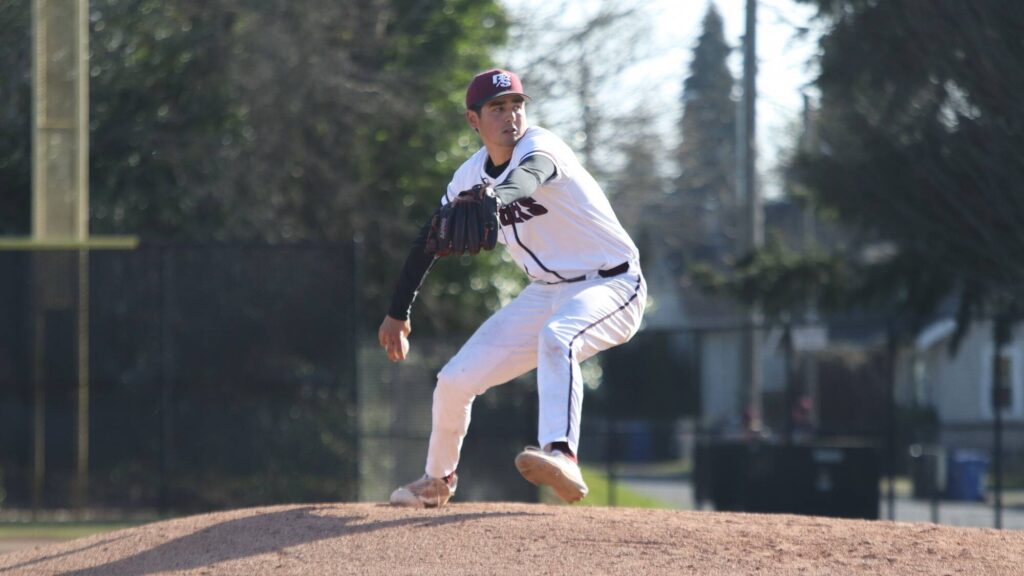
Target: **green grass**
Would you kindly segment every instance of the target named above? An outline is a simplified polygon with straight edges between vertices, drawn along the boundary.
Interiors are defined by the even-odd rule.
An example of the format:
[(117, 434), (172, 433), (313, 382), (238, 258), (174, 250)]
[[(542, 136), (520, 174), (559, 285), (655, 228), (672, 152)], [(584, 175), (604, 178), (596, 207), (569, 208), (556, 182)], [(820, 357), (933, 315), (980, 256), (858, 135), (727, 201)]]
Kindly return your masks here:
[[(903, 476), (896, 476), (894, 479), (894, 491), (897, 496), (909, 497), (913, 491), (913, 484), (910, 478)], [(884, 475), (879, 480), (879, 491), (883, 498), (888, 492), (888, 477)]]
[(9, 539), (73, 539), (135, 526), (137, 524), (125, 523), (87, 522), (27, 522), (25, 523), (0, 523), (0, 540)]
[(631, 463), (621, 462), (616, 464), (616, 470), (621, 474), (627, 474), (653, 478), (684, 477), (693, 474), (693, 461), (677, 459), (664, 461), (645, 463)]
[[(607, 476), (593, 468), (586, 466), (581, 466), (583, 477), (589, 488), (588, 496), (578, 505), (589, 506), (608, 506), (611, 489)], [(641, 495), (627, 488), (620, 482), (615, 482), (615, 506), (622, 507), (645, 508), (671, 508), (667, 504), (656, 499)], [(549, 503), (562, 502), (550, 489), (544, 488), (542, 496), (542, 500)]]

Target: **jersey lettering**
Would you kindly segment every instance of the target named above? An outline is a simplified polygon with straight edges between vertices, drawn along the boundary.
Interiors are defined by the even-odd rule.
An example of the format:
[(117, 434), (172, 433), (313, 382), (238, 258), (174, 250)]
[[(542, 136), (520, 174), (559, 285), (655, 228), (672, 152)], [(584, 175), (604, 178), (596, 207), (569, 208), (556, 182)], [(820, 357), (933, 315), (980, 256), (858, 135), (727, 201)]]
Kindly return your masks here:
[(557, 169), (557, 176), (543, 183), (533, 195), (500, 207), (498, 217), (501, 227), (498, 240), (507, 247), (510, 255), (532, 280), (552, 283), (638, 259), (636, 247), (618, 221), (604, 192), (593, 178), (587, 177), (571, 148), (555, 135), (539, 127), (531, 126), (523, 134), (506, 166), (501, 166), (501, 176), (491, 176), (499, 167), (488, 166), (489, 154), (486, 147), (482, 147), (456, 171), (442, 202), (452, 201), (459, 190), (465, 190), (478, 183), (494, 185), (494, 181), (520, 166), (523, 160), (534, 154), (541, 154), (551, 159)]
[(542, 205), (532, 198), (523, 198), (503, 207), (499, 211), (499, 218), (502, 226), (506, 226), (515, 223), (522, 223), (531, 219), (536, 216), (540, 216), (548, 213), (548, 210)]

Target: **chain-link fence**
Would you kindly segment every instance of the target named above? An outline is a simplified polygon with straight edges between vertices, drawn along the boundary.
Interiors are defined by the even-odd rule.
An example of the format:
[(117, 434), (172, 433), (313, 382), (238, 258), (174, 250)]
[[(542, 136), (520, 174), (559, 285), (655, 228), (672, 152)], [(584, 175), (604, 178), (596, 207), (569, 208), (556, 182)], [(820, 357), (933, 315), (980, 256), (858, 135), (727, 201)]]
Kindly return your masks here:
[[(468, 335), (415, 336), (409, 360), (390, 364), (359, 317), (362, 295), (350, 246), (167, 245), (145, 245), (134, 251), (0, 251), (0, 505), (13, 509), (77, 507), (187, 511), (282, 502), (384, 500), (393, 488), (422, 475), (430, 428), (430, 407), (435, 376)], [(955, 358), (948, 354), (944, 338), (894, 339), (887, 322), (824, 321), (812, 326), (768, 326), (754, 331), (759, 344), (761, 426), (751, 427), (741, 355), (745, 326), (644, 330), (629, 342), (584, 363), (585, 394), (580, 455), (596, 504), (644, 504), (753, 510), (766, 501), (777, 511), (885, 517), (892, 497), (918, 502), (993, 501), (995, 465), (999, 464), (1008, 506), (1024, 483), (1024, 408), (1020, 404), (1022, 371), (1017, 343), (1006, 348), (1002, 460), (995, 459), (987, 363), (993, 355), (981, 332), (968, 335)], [(532, 501), (545, 497), (517, 475), (512, 460), (524, 445), (537, 443), (536, 380), (531, 372), (477, 398), (460, 468), (460, 499)], [(795, 501), (777, 491), (797, 488), (814, 501)]]
[[(359, 421), (360, 437), (360, 499), (365, 500), (386, 501), (392, 489), (423, 476), (431, 424), (431, 404), (436, 374), (457, 350), (460, 339), (432, 339), (414, 338), (409, 358), (401, 363), (390, 363), (375, 342), (365, 342), (360, 349)], [(461, 500), (502, 500), (537, 501), (536, 490), (520, 478), (513, 465), (513, 459), (525, 444), (536, 443), (536, 404), (532, 386), (525, 377), (487, 391), (474, 402), (470, 432), (464, 443), (459, 470)]]
[(107, 506), (123, 508), (202, 509), (269, 502), (353, 498), (357, 495), (352, 264), (351, 251), (345, 246), (162, 246), (126, 251), (60, 252), (0, 252), (0, 458), (5, 506)]
[[(585, 392), (579, 457), (583, 466), (605, 482), (654, 464), (655, 473), (683, 479), (692, 460), (686, 448), (693, 445), (692, 424), (688, 438), (685, 432), (696, 407), (692, 367), (679, 354), (688, 354), (686, 347), (674, 352), (669, 348), (676, 335), (641, 332), (631, 343), (603, 353), (582, 364)], [(430, 429), (431, 403), (435, 376), (467, 336), (446, 338), (413, 338), (411, 356), (403, 363), (393, 365), (373, 342), (365, 342), (360, 351), (360, 445), (361, 499), (385, 500), (391, 489), (423, 474)], [(537, 409), (535, 372), (530, 373), (478, 396), (473, 405), (471, 427), (464, 445), (459, 469), (461, 497), (474, 500), (536, 500), (543, 496), (520, 477), (512, 462), (525, 445), (537, 445)], [(600, 504), (615, 503), (615, 490), (604, 493)]]
[[(745, 328), (737, 326), (698, 330), (700, 411), (694, 484), (694, 505), (763, 512), (787, 512), (939, 522), (951, 515), (965, 525), (999, 525), (1003, 509), (1016, 511), (1013, 526), (1024, 529), (1024, 516), (1018, 513), (1024, 502), (1024, 414), (1020, 396), (1024, 385), (1019, 353), (1024, 341), (1011, 341), (1001, 353), (1002, 393), (993, 394), (992, 365), (995, 356), (985, 321), (967, 331), (954, 350), (952, 322), (942, 319), (914, 333), (904, 332), (891, 319), (847, 319), (826, 319), (811, 325), (774, 325), (759, 327), (761, 377), (758, 401), (761, 425), (751, 430), (748, 403), (737, 355)], [(1002, 421), (994, 419), (993, 400), (1001, 402)]]

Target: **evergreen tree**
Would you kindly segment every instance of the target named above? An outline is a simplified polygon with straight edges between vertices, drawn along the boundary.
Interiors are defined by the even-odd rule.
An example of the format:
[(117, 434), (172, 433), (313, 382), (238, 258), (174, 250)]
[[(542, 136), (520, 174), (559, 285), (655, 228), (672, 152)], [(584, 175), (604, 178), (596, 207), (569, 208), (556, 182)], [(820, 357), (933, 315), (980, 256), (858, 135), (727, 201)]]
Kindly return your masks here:
[(921, 3), (914, 0), (803, 0), (817, 5), (827, 29), (821, 40), (820, 72), (821, 108), (815, 125), (819, 143), (797, 154), (788, 169), (800, 193), (811, 199), (819, 213), (843, 225), (852, 241), (828, 255), (817, 253), (799, 260), (772, 244), (738, 262), (729, 281), (704, 281), (742, 299), (785, 314), (803, 299), (810, 279), (816, 287), (811, 295), (836, 307), (872, 307), (908, 329), (904, 337), (929, 320), (952, 295), (958, 304), (955, 346), (973, 321), (991, 316), (1003, 327), (1024, 316), (1024, 238), (1019, 224), (1024, 218), (1024, 163), (1019, 152), (1024, 146), (1024, 44), (1016, 40), (1024, 26), (1024, 4), (1011, 0), (970, 3), (949, 0)]
[(735, 188), (735, 102), (732, 97), (734, 79), (727, 65), (727, 60), (731, 50), (724, 37), (723, 22), (715, 6), (711, 3), (703, 21), (703, 31), (694, 50), (689, 77), (685, 79), (682, 99), (683, 113), (680, 124), (681, 142), (676, 152), (680, 173), (676, 182), (675, 205), (672, 216), (677, 222), (673, 229), (680, 231), (677, 247), (692, 260), (720, 260), (734, 252), (738, 221), (738, 206)]
[(962, 331), (979, 314), (1013, 314), (1024, 301), (1024, 236), (1019, 225), (1024, 218), (1024, 163), (1019, 152), (1024, 146), (1024, 108), (1024, 45), (1017, 40), (1024, 25), (1024, 6), (1014, 0), (994, 0), (983, 2), (891, 0), (883, 3), (858, 0), (813, 0), (830, 29), (822, 38), (821, 74), (817, 82), (822, 92), (820, 133), (822, 146), (798, 156), (792, 170), (820, 206), (831, 211), (866, 241), (889, 244), (891, 257), (869, 263), (866, 290), (919, 317), (928, 313), (947, 295), (956, 294), (960, 303), (959, 327)]

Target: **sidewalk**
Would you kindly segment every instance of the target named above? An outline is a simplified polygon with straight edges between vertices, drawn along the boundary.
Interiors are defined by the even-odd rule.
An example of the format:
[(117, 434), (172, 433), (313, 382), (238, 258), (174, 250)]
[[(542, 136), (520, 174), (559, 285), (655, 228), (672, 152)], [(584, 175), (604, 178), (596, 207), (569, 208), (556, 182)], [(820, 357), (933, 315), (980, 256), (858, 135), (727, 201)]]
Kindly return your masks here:
[[(645, 479), (633, 477), (619, 480), (628, 488), (640, 494), (657, 499), (672, 508), (690, 510), (695, 509), (692, 484), (689, 480), (669, 479)], [(994, 509), (990, 503), (978, 502), (964, 502), (941, 500), (938, 505), (938, 524), (969, 527), (994, 528)], [(895, 520), (901, 522), (915, 522), (932, 523), (932, 504), (928, 501), (916, 500), (898, 494), (895, 500)], [(1004, 507), (1002, 517), (1003, 529), (1024, 530), (1024, 507)], [(884, 491), (881, 495), (879, 510), (879, 519), (888, 520), (890, 516)]]
[[(995, 512), (992, 503), (950, 501), (940, 500), (937, 507), (937, 524), (971, 527), (990, 528), (995, 527)], [(925, 500), (915, 500), (904, 497), (897, 497), (894, 504), (896, 520), (906, 522), (933, 522), (932, 504)], [(1017, 507), (1004, 507), (1002, 511), (1002, 525), (1003, 529), (1024, 530), (1024, 509)], [(889, 519), (889, 512), (884, 493), (880, 505), (880, 518)]]

